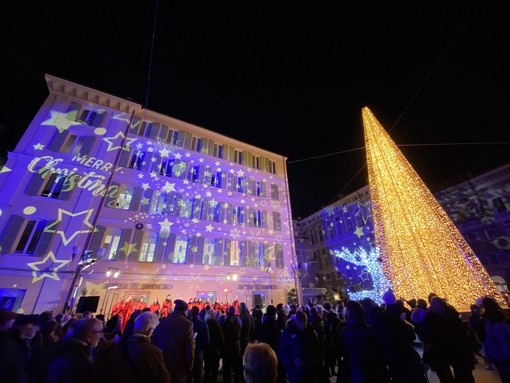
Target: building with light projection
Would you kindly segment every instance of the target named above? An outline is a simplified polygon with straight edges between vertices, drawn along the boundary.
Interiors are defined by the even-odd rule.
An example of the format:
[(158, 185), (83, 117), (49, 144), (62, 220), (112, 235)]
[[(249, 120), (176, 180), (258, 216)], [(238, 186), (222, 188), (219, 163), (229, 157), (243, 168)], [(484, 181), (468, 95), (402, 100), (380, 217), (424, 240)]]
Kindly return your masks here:
[(75, 306), (81, 295), (96, 298), (97, 312), (108, 313), (114, 303), (122, 297), (151, 302), (156, 299), (161, 303), (168, 294), (173, 299), (207, 299), (211, 301), (247, 301), (248, 305), (286, 302), (287, 291), (295, 287), (295, 249), (285, 157), (146, 109), (133, 102), (52, 76), (46, 75), (49, 94), (0, 173), (0, 296), (2, 307), (27, 313), (47, 310), (62, 311), (65, 306)]

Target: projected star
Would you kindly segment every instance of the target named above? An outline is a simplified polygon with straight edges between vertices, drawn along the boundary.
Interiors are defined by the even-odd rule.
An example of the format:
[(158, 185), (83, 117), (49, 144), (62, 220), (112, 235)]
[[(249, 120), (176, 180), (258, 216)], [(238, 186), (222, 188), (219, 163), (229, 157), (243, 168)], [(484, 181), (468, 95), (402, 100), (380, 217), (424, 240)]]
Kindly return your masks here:
[(169, 183), (167, 180), (164, 187), (162, 187), (162, 190), (168, 193), (174, 191), (175, 191), (175, 183)]
[(169, 219), (165, 218), (165, 220), (157, 223), (161, 224), (160, 225), (161, 229), (161, 231), (170, 231), (171, 227), (174, 223), (167, 220)]
[[(62, 239), (62, 243), (66, 246), (77, 236), (80, 234), (85, 234), (89, 233), (93, 228), (95, 233), (99, 230), (93, 226), (89, 221), (94, 209), (91, 209), (76, 213), (69, 212), (63, 209), (59, 208), (57, 220), (45, 227), (44, 232), (51, 233), (55, 233), (60, 235)], [(85, 230), (80, 230), (74, 231), (68, 238), (65, 232), (61, 230), (55, 230), (55, 227), (58, 227), (62, 223), (64, 215), (68, 216), (72, 218), (81, 216), (85, 215), (85, 217), (80, 224), (80, 229), (84, 223), (89, 228)], [(70, 218), (67, 223), (62, 227), (69, 227), (71, 222)]]
[[(111, 137), (104, 137), (103, 140), (104, 141), (108, 143), (108, 146), (107, 151), (112, 151), (117, 149), (121, 149), (128, 151), (132, 150), (130, 146), (135, 140), (136, 142), (136, 138), (126, 138), (124, 134), (123, 133), (119, 131), (115, 136)], [(125, 145), (123, 149), (122, 146), (123, 142), (125, 138)]]
[(51, 117), (47, 120), (41, 123), (42, 126), (55, 126), (60, 133), (65, 132), (70, 126), (79, 125), (81, 124), (74, 121), (76, 117), (76, 111), (69, 112), (67, 113), (63, 113), (55, 111), (51, 111)]
[(0, 169), (0, 174), (5, 173), (12, 171), (13, 170), (9, 168), (6, 166), (2, 166), (4, 167)]
[(126, 257), (133, 252), (137, 252), (137, 245), (136, 243), (132, 244), (127, 242), (124, 242), (123, 246), (118, 250), (121, 251), (125, 252), (126, 256)]
[(57, 260), (54, 254), (51, 250), (44, 258), (43, 260), (29, 263), (26, 265), (33, 270), (32, 275), (33, 276), (32, 283), (34, 283), (40, 280), (46, 278), (48, 278), (59, 281), (60, 279), (57, 274), (58, 270), (70, 262), (70, 260)]
[(43, 149), (45, 145), (43, 145), (39, 143), (38, 143), (34, 145), (33, 146), (34, 150), (43, 150)]
[(356, 230), (354, 231), (355, 235), (359, 236), (357, 237), (360, 238), (364, 235), (363, 230), (363, 228), (361, 227), (356, 227)]
[(159, 150), (159, 152), (162, 158), (163, 157), (168, 157), (170, 153), (171, 152), (166, 149), (166, 148), (162, 148), (164, 149)]

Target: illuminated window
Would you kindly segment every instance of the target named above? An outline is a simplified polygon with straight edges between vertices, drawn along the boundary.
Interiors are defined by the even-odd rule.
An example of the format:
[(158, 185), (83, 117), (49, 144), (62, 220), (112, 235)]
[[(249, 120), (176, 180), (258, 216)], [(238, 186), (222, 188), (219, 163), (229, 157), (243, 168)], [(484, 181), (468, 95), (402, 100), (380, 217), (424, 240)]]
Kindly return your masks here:
[(33, 254), (39, 241), (40, 240), (47, 222), (43, 220), (29, 220), (26, 224), (20, 239), (16, 247), (15, 251), (16, 253)]
[(120, 239), (122, 234), (122, 230), (117, 228), (108, 228), (105, 235), (104, 240), (102, 247), (106, 249), (106, 256), (107, 260), (115, 260), (120, 242)]
[(205, 238), (204, 241), (203, 259), (202, 262), (205, 265), (212, 265), (214, 257), (215, 251), (216, 240), (213, 238)]
[(233, 207), (233, 215), (232, 224), (240, 224), (240, 225), (244, 223), (244, 207), (240, 206), (235, 206), (237, 207)]
[(180, 200), (180, 212), (179, 216), (185, 218), (192, 218), (192, 215), (194, 211), (195, 203), (196, 203), (195, 198), (190, 197), (190, 198)]
[(212, 173), (210, 185), (215, 187), (220, 188), (222, 187), (222, 177), (223, 175), (221, 171), (217, 171)]
[(83, 109), (77, 119), (77, 121), (82, 122), (90, 126), (99, 127), (101, 124), (103, 120), (105, 113), (99, 113), (93, 110), (85, 109)]
[(240, 265), (241, 251), (241, 242), (236, 240), (232, 240), (231, 242), (230, 240), (230, 261), (229, 265), (234, 266), (238, 266)]
[(258, 196), (263, 196), (263, 186), (264, 186), (262, 181), (256, 181), (255, 184), (255, 195)]
[(188, 236), (182, 235), (177, 235), (176, 238), (175, 248), (174, 251), (173, 256), (171, 260), (172, 263), (184, 263), (186, 259), (186, 255), (188, 243)]
[(137, 151), (136, 151), (131, 159), (129, 166), (129, 168), (135, 169), (136, 170), (140, 170), (143, 164), (145, 158), (146, 152), (139, 150)]
[(158, 233), (151, 232), (149, 233), (145, 233), (142, 243), (139, 257), (139, 261), (144, 262), (153, 262), (155, 249), (157, 242), (158, 237)]
[(68, 176), (62, 175), (64, 174), (53, 172), (55, 173), (51, 173), (49, 177), (46, 177), (46, 182), (44, 187), (40, 195), (46, 197), (51, 198), (58, 199), (61, 192), (63, 186)]
[(200, 166), (196, 165), (197, 166), (191, 166), (188, 171), (188, 174), (187, 179), (192, 182), (197, 183), (198, 183), (199, 180)]
[(241, 193), (245, 192), (244, 191), (244, 178), (242, 177), (237, 177), (237, 184), (236, 190)]
[(130, 207), (132, 199), (133, 193), (133, 188), (129, 186), (123, 185), (119, 188), (119, 193), (117, 201), (116, 206), (119, 209), (128, 210)]
[(160, 168), (160, 173), (161, 175), (170, 176), (172, 175), (172, 170), (174, 165), (174, 161), (173, 159), (169, 159), (164, 161), (163, 161)]
[(81, 153), (86, 137), (82, 136), (78, 136), (74, 134), (68, 134), (63, 144), (60, 148), (59, 151), (64, 154), (69, 153), (72, 157), (77, 156), (81, 154), (85, 154), (86, 153)]

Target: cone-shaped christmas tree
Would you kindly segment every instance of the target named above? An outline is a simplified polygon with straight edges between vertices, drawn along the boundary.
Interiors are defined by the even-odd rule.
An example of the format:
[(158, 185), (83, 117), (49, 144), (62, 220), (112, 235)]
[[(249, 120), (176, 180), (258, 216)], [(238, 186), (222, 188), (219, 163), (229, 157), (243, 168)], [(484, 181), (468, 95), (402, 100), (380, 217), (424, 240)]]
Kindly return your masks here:
[(427, 299), (428, 294), (432, 292), (442, 297), (459, 310), (469, 310), (469, 305), (474, 303), (477, 298), (488, 295), (495, 297), (502, 304), (503, 300), (493, 282), (484, 268), (458, 230), (407, 160), (369, 109), (365, 107), (362, 111), (370, 191), (374, 224), (375, 241), (380, 251), (384, 274), (391, 282), (397, 297), (406, 299), (421, 298)]

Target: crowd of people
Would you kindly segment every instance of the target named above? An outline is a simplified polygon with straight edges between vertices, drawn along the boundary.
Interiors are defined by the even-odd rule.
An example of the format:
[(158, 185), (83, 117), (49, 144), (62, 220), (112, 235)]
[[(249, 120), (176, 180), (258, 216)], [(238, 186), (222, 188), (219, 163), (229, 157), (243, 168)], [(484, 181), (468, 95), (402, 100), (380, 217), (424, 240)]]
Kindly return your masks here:
[(432, 293), (425, 299), (400, 300), (389, 290), (384, 295), (382, 305), (367, 297), (362, 300), (308, 305), (280, 304), (249, 308), (243, 301), (226, 307), (199, 301), (173, 300), (161, 316), (162, 305), (155, 309), (155, 303), (134, 309), (127, 318), (121, 306), (115, 307), (109, 319), (87, 312), (74, 316), (45, 312), (35, 315), (24, 315), (0, 310), (0, 381), (28, 383), (160, 382), (185, 383), (216, 383), (220, 379), (226, 383), (327, 383), (334, 379), (338, 383), (426, 383), (429, 369), (436, 373), (441, 383), (459, 382), (474, 383), (473, 371), (476, 363), (484, 363), (486, 368), (497, 370), (503, 383), (510, 383), (510, 322), (505, 311), (490, 296), (473, 303), (468, 317), (464, 317), (443, 298)]

